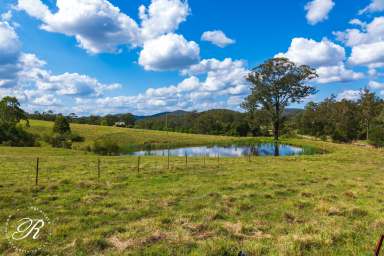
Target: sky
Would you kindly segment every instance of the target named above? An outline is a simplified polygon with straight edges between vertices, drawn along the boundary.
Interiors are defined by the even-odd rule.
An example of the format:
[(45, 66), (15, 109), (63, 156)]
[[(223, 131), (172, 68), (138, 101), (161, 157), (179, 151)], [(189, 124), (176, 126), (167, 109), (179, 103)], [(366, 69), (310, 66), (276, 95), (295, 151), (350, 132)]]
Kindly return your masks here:
[(241, 110), (240, 104), (251, 91), (245, 77), (252, 68), (273, 57), (286, 57), (298, 64), (309, 65), (317, 70), (319, 78), (310, 83), (318, 88), (318, 93), (291, 107), (302, 107), (309, 101), (320, 101), (334, 93), (338, 99), (358, 99), (360, 90), (367, 87), (384, 98), (384, 0), (274, 0), (264, 1), (242, 0), (234, 1), (170, 0), (2, 0), (0, 6), (0, 96), (16, 96), (24, 109), (30, 112), (52, 110), (59, 113), (83, 115), (119, 113), (150, 114), (181, 109), (201, 111), (214, 108)]

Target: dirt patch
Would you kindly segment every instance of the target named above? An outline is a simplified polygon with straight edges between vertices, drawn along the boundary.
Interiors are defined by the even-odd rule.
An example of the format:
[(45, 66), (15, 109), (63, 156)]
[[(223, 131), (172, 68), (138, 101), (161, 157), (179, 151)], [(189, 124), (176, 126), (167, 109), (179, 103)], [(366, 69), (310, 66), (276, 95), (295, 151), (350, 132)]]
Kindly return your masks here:
[(108, 239), (109, 244), (110, 243), (119, 251), (123, 251), (128, 248), (133, 246), (134, 245), (134, 241), (131, 239), (130, 239), (123, 241), (118, 238), (115, 236)]
[(127, 249), (127, 248), (138, 247), (145, 245), (148, 245), (156, 243), (167, 238), (166, 234), (159, 231), (155, 231), (153, 234), (148, 237), (140, 239), (132, 239), (122, 240), (115, 236), (108, 238), (108, 242), (112, 245), (119, 251), (123, 251)]

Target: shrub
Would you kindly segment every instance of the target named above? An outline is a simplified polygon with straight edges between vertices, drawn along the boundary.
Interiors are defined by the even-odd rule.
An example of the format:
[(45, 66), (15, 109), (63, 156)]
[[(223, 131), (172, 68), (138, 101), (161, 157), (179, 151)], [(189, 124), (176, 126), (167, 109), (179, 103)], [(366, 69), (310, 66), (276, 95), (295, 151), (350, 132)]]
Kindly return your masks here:
[(74, 142), (84, 142), (85, 138), (80, 135), (75, 133), (71, 133), (70, 137), (73, 143)]
[(143, 146), (143, 150), (147, 151), (151, 151), (152, 149), (152, 144), (149, 142), (144, 142)]
[(67, 133), (71, 133), (71, 130), (70, 125), (68, 121), (64, 116), (60, 115), (58, 115), (55, 120), (53, 130), (54, 133), (64, 134)]
[(35, 146), (36, 144), (36, 138), (31, 134), (22, 129), (22, 127), (10, 125), (11, 124), (2, 123), (4, 124), (0, 124), (0, 144), (1, 144), (9, 146), (17, 146), (22, 147)]
[(97, 139), (94, 143), (92, 148), (91, 146), (91, 151), (95, 152), (96, 154), (105, 155), (119, 155), (120, 151), (120, 147), (117, 144), (117, 143), (108, 138), (99, 138), (101, 139)]
[(243, 137), (246, 137), (247, 136), (250, 129), (249, 124), (247, 122), (244, 122), (240, 123), (236, 125), (235, 126), (236, 131), (236, 135)]
[(332, 135), (331, 136), (333, 141), (340, 142), (350, 142), (351, 140), (345, 132), (345, 131), (336, 128), (332, 133)]
[(45, 138), (46, 142), (47, 142), (56, 148), (71, 148), (72, 144), (71, 135), (69, 134), (60, 134), (56, 133), (48, 137), (47, 135)]
[(375, 123), (377, 124), (373, 124), (370, 128), (369, 135), (369, 143), (377, 147), (384, 147), (384, 124), (380, 123)]

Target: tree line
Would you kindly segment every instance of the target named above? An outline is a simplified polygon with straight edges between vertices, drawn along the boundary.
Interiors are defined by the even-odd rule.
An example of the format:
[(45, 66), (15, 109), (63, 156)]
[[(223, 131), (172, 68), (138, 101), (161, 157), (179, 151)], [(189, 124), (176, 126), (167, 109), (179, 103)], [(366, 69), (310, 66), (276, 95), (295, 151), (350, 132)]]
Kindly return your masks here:
[(375, 93), (371, 92), (367, 89), (361, 90), (360, 98), (356, 100), (345, 100), (337, 101), (335, 96), (332, 96), (319, 103), (311, 102), (306, 105), (304, 112), (297, 116), (295, 122), (297, 125), (298, 133), (314, 136), (325, 139), (329, 138), (334, 141), (343, 142), (350, 142), (354, 140), (366, 140), (370, 143), (377, 146), (384, 146), (384, 101), (378, 97)]
[(138, 120), (135, 125), (136, 128), (168, 131), (189, 133), (217, 135), (240, 136), (247, 136), (250, 128), (246, 119), (246, 114), (224, 109), (216, 109), (202, 112), (188, 112), (181, 114), (170, 114)]
[[(86, 124), (95, 125), (109, 126), (113, 126), (117, 123), (124, 123), (123, 127), (133, 127), (136, 119), (134, 115), (130, 113), (118, 114), (111, 114), (103, 116), (96, 115), (84, 116), (78, 116), (74, 113), (70, 113), (69, 115), (65, 115), (66, 119), (72, 123)], [(50, 121), (54, 121), (59, 116), (65, 116), (60, 113), (54, 113), (52, 110), (42, 112), (36, 111), (33, 113), (28, 114), (28, 118), (36, 120)]]

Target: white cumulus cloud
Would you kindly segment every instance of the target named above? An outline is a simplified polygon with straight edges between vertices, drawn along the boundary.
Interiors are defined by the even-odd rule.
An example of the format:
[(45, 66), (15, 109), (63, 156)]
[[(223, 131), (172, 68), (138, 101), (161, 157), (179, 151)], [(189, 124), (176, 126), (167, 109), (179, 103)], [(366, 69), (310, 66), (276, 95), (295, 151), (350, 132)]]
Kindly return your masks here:
[(351, 55), (349, 59), (349, 62), (354, 65), (366, 65), (371, 67), (382, 66), (384, 62), (384, 41), (382, 42), (377, 42), (368, 44), (364, 44), (356, 46), (353, 47)]
[(384, 83), (379, 82), (375, 81), (370, 81), (368, 85), (370, 88), (380, 90), (384, 90)]
[[(384, 29), (384, 17), (376, 17), (368, 24), (364, 23), (360, 24), (360, 28), (346, 29), (348, 30), (342, 31), (334, 32), (334, 34), (338, 40), (342, 42), (351, 47), (363, 44), (366, 44), (383, 41)], [(357, 24), (356, 20), (351, 24)]]
[(44, 95), (39, 96), (32, 100), (32, 102), (34, 105), (48, 107), (56, 106), (60, 106), (61, 105), (61, 101), (54, 96), (55, 95), (46, 94)]
[(308, 65), (316, 69), (319, 76), (315, 81), (319, 83), (346, 82), (361, 79), (365, 76), (361, 73), (348, 70), (345, 66), (345, 50), (343, 47), (332, 42), (327, 39), (323, 39), (322, 41), (318, 42), (312, 39), (300, 38), (294, 38), (291, 43), (291, 45), (286, 53), (280, 53), (275, 56), (282, 57), (286, 57), (295, 63)]
[(152, 0), (151, 4), (147, 7), (141, 5), (139, 9), (139, 16), (141, 20), (141, 32), (143, 41), (149, 40), (165, 34), (173, 32), (178, 29), (180, 23), (184, 22), (190, 13), (190, 9), (187, 1), (175, 0)]
[(199, 61), (200, 48), (199, 48), (198, 44), (192, 41), (188, 41), (181, 35), (171, 33), (145, 42), (143, 49), (140, 53), (139, 64), (143, 66), (147, 70), (160, 71), (165, 70), (182, 69), (187, 67)]
[(1, 20), (4, 21), (10, 22), (12, 19), (12, 13), (10, 10), (6, 12), (2, 14), (1, 15)]
[(286, 57), (295, 62), (299, 64), (304, 64), (308, 65), (312, 67), (329, 66), (337, 65), (345, 59), (345, 49), (341, 46), (334, 43), (326, 39), (321, 40), (323, 41), (318, 42), (312, 39), (300, 38), (294, 38), (287, 52), (278, 54), (277, 56), (282, 56)]
[(43, 4), (40, 0), (19, 0), (17, 8), (25, 11), (30, 15), (41, 20), (43, 23), (41, 27), (46, 31), (64, 34), (68, 36), (74, 36), (78, 42), (79, 46), (91, 53), (110, 52), (116, 52), (119, 46), (129, 44), (134, 45), (138, 44), (140, 35), (139, 28), (136, 22), (128, 16), (123, 13), (109, 2), (105, 0), (56, 0), (57, 12), (51, 13), (47, 6)]
[(348, 60), (350, 64), (358, 66), (367, 66), (369, 69), (369, 74), (375, 76), (378, 72), (374, 69), (384, 66), (384, 16), (376, 17), (369, 23), (361, 22), (357, 21), (352, 23), (359, 25), (359, 28), (354, 28), (343, 31), (334, 32), (334, 34), (338, 40), (342, 42), (346, 45), (352, 47), (351, 54)]
[(318, 23), (327, 19), (328, 17), (329, 12), (332, 10), (335, 5), (335, 3), (331, 0), (314, 0), (312, 1), (307, 3), (305, 7), (306, 12), (307, 10), (306, 18), (309, 24), (314, 25)]
[(50, 12), (48, 7), (40, 0), (18, 0), (18, 3), (16, 7), (18, 10), (22, 10), (26, 12), (27, 12), (27, 14), (38, 19), (42, 20), (51, 15), (51, 12)]
[(201, 39), (201, 40), (210, 42), (215, 45), (219, 47), (223, 48), (231, 44), (234, 44), (235, 42), (236, 41), (232, 39), (227, 37), (222, 30), (215, 30), (213, 31), (207, 31), (202, 34)]
[(323, 83), (342, 82), (348, 82), (356, 80), (359, 80), (364, 78), (364, 74), (360, 72), (355, 72), (351, 70), (345, 68), (344, 64), (340, 64), (342, 65), (320, 67), (316, 70), (319, 77), (316, 81), (319, 83)]
[(344, 100), (342, 99), (354, 101), (359, 99), (361, 95), (361, 92), (358, 90), (346, 90), (338, 94), (337, 99), (340, 100)]
[(359, 11), (360, 16), (361, 15), (365, 13), (370, 13), (382, 11), (384, 10), (384, 0), (371, 0), (371, 2), (368, 6), (363, 9)]

